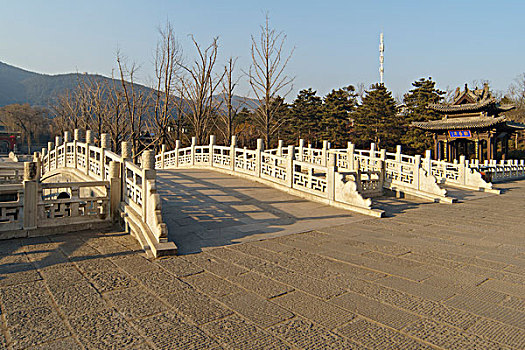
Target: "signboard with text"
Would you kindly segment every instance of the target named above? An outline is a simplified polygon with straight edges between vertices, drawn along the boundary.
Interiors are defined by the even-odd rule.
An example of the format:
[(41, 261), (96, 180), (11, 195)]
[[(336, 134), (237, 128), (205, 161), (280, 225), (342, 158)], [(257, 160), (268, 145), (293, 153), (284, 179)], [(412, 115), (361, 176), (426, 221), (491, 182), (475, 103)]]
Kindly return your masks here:
[(453, 138), (466, 138), (471, 137), (471, 133), (470, 130), (449, 130), (448, 132), (450, 137)]

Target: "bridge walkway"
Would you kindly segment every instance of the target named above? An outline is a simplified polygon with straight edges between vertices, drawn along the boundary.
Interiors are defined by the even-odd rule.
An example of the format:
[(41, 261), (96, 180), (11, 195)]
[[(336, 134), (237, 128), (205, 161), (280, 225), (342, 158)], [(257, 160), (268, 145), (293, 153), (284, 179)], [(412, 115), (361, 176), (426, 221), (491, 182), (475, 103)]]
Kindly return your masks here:
[(280, 236), (308, 231), (330, 226), (346, 224), (367, 219), (367, 216), (306, 200), (256, 182), (205, 169), (157, 170), (157, 185), (162, 201), (163, 220), (168, 226), (169, 240), (177, 243), (179, 254), (199, 252), (204, 248), (272, 238)]

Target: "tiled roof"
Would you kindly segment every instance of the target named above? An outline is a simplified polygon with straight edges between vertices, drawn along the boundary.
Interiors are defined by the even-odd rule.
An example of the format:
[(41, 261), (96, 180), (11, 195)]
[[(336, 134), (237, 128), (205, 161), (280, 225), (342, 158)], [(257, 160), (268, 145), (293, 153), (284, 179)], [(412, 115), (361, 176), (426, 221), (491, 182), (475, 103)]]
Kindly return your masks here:
[(457, 105), (445, 104), (429, 104), (429, 108), (441, 112), (458, 112), (471, 111), (475, 111), (490, 105), (496, 103), (495, 99), (491, 97), (475, 103), (469, 103)]
[(525, 124), (522, 124), (509, 121), (503, 116), (499, 117), (475, 117), (453, 118), (424, 122), (413, 122), (412, 126), (427, 130), (451, 130), (458, 129), (483, 128), (502, 123), (506, 123), (510, 128), (525, 129)]

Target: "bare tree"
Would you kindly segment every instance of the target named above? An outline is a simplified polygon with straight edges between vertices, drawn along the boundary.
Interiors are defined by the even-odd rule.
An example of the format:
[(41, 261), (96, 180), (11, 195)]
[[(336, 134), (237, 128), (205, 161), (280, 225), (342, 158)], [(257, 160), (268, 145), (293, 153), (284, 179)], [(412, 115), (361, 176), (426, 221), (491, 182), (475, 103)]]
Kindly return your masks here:
[(154, 99), (153, 122), (153, 132), (155, 135), (155, 140), (157, 144), (163, 144), (167, 143), (169, 136), (168, 128), (172, 122), (176, 99), (173, 95), (177, 88), (176, 83), (180, 81), (179, 77), (182, 63), (182, 50), (175, 37), (175, 33), (169, 21), (164, 28), (159, 30), (160, 35), (155, 54), (155, 76)]
[(242, 104), (234, 105), (234, 91), (241, 77), (234, 78), (235, 65), (238, 58), (230, 58), (224, 68), (223, 78), (221, 83), (222, 87), (222, 97), (219, 115), (220, 126), (219, 129), (222, 133), (227, 145), (230, 142), (232, 137), (235, 133), (235, 127), (234, 123)]
[(285, 97), (292, 89), (293, 78), (285, 75), (284, 71), (293, 53), (293, 48), (287, 56), (284, 51), (284, 45), (286, 41), (286, 35), (282, 32), (276, 32), (269, 24), (269, 17), (267, 14), (265, 23), (261, 28), (259, 40), (256, 40), (254, 36), (251, 37), (252, 41), (251, 49), (252, 65), (248, 73), (250, 85), (259, 103), (259, 107), (256, 109), (255, 120), (261, 127), (267, 145), (270, 145), (271, 137), (282, 124), (282, 117), (277, 112), (280, 106), (279, 103), (275, 103), (278, 95)]
[(56, 134), (62, 134), (66, 131), (81, 127), (82, 123), (80, 115), (79, 102), (76, 90), (73, 91), (67, 90), (65, 92), (57, 96), (51, 104), (50, 109), (55, 116), (53, 120), (53, 123), (56, 129)]
[(122, 88), (122, 92), (124, 104), (124, 108), (127, 116), (126, 120), (129, 128), (129, 138), (132, 144), (132, 151), (134, 159), (136, 159), (138, 155), (140, 146), (140, 137), (144, 127), (144, 116), (146, 115), (148, 106), (149, 96), (143, 89), (138, 89), (135, 83), (135, 75), (138, 69), (137, 65), (133, 63), (129, 67), (123, 62), (123, 58), (117, 50), (117, 62), (120, 75), (120, 81)]
[(46, 116), (46, 110), (42, 108), (32, 107), (27, 103), (25, 104), (13, 104), (0, 107), (0, 121), (10, 130), (17, 131), (21, 133), (22, 138), (26, 141), (28, 154), (31, 154), (31, 149), (33, 141), (37, 140), (40, 135), (49, 133), (49, 122)]
[(199, 143), (204, 143), (213, 122), (212, 119), (216, 111), (214, 97), (213, 95), (220, 84), (224, 74), (215, 79), (213, 73), (216, 61), (218, 49), (218, 38), (214, 38), (211, 44), (205, 48), (201, 47), (192, 35), (192, 40), (196, 49), (198, 56), (194, 61), (192, 65), (183, 65), (182, 67), (187, 74), (187, 78), (182, 80), (181, 96), (184, 101), (185, 106), (184, 111), (187, 120), (192, 128), (193, 133)]

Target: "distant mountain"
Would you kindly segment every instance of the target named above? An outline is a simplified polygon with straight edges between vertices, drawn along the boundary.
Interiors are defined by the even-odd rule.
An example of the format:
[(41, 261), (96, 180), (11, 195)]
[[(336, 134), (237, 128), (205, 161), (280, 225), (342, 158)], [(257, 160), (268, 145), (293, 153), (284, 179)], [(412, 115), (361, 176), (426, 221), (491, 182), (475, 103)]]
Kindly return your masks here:
[[(86, 77), (93, 81), (111, 82), (112, 79), (101, 75), (73, 73), (53, 75), (42, 74), (28, 71), (23, 69), (0, 62), (0, 107), (11, 104), (17, 103), (21, 104), (28, 103), (33, 106), (38, 106), (45, 107), (49, 106), (58, 95), (63, 93), (68, 90), (74, 90), (78, 85), (78, 81), (80, 77)], [(234, 106), (245, 107), (249, 109), (254, 109), (257, 105), (257, 101), (255, 100), (238, 96), (234, 96)], [(216, 98), (221, 101), (223, 96), (219, 95)], [(140, 85), (144, 90), (150, 88)]]

